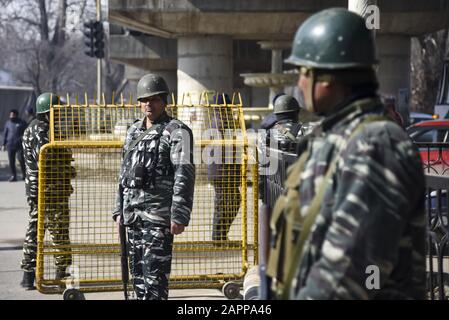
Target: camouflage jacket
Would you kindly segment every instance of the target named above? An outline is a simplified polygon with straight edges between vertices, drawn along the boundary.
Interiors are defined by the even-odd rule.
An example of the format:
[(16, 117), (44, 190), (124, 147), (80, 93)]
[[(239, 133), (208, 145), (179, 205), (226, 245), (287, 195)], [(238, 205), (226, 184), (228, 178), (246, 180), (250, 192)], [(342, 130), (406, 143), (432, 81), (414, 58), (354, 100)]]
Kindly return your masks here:
[(276, 123), (270, 131), (270, 139), (274, 139), (279, 145), (280, 149), (284, 148), (289, 149), (288, 144), (296, 143), (298, 140), (304, 133), (302, 129), (302, 124), (289, 120), (281, 120)]
[(295, 122), (290, 119), (284, 119), (276, 122), (270, 130), (260, 130), (258, 136), (257, 148), (259, 164), (259, 176), (261, 177), (259, 180), (259, 198), (264, 199), (265, 188), (264, 183), (265, 175), (270, 174), (268, 168), (270, 165), (270, 160), (275, 160), (270, 158), (268, 148), (273, 148), (287, 152), (295, 152), (296, 146), (300, 140), (304, 133), (302, 124)]
[[(116, 208), (113, 214), (113, 218), (122, 213), (126, 225), (132, 224), (139, 217), (143, 220), (153, 222), (157, 224), (169, 226), (171, 221), (188, 226), (193, 203), (193, 198), (195, 178), (195, 167), (193, 163), (193, 136), (191, 130), (182, 122), (172, 118), (164, 113), (142, 140), (127, 153), (131, 143), (146, 131), (144, 118), (135, 122), (129, 129), (124, 144), (123, 153), (124, 157), (119, 178), (119, 189), (116, 202)], [(137, 172), (144, 172), (142, 186), (134, 178), (138, 167), (144, 168)]]
[[(34, 119), (26, 129), (22, 139), (22, 144), (26, 168), (26, 176), (25, 180), (26, 196), (37, 204), (38, 192), (39, 155), (40, 157), (41, 147), (49, 142), (48, 131), (49, 133), (49, 123), (36, 119)], [(72, 153), (69, 149), (63, 148), (47, 149), (46, 159), (48, 159), (46, 171), (47, 182), (44, 192), (52, 197), (67, 197), (74, 192), (69, 180), (76, 176), (75, 168), (70, 164), (73, 160)]]
[[(379, 100), (375, 97), (355, 100), (328, 117), (314, 129), (307, 146), (309, 157), (300, 176), (299, 192), (300, 212), (304, 217), (333, 157), (340, 156), (336, 169), (326, 187), (321, 207), (304, 248), (302, 261), (296, 272), (296, 278), (293, 282), (293, 298), (300, 299), (418, 299), (425, 298), (425, 256), (426, 218), (424, 208), (425, 182), (419, 154), (417, 149), (404, 131), (392, 121), (376, 121), (367, 124), (351, 136), (357, 126), (370, 114), (384, 114), (384, 109)], [(380, 288), (376, 290), (365, 286), (371, 266), (378, 267)], [(370, 108), (360, 108), (361, 103), (368, 104)]]
[(38, 165), (40, 149), (41, 147), (49, 142), (48, 132), (49, 130), (49, 123), (35, 119), (34, 119), (25, 130), (22, 139), (22, 144), (26, 168), (25, 188), (27, 197), (31, 199), (37, 203), (38, 193)]

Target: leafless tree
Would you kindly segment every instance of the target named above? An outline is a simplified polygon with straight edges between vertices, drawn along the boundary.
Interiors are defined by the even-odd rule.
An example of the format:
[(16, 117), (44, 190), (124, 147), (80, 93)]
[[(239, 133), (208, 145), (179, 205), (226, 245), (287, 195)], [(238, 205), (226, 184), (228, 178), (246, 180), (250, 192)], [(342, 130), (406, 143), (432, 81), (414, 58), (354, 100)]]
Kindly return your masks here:
[(411, 96), (411, 110), (433, 114), (440, 80), (442, 73), (444, 60), (447, 54), (448, 29), (437, 32), (417, 37), (412, 39), (411, 68), (411, 85), (412, 89)]
[[(8, 43), (7, 47), (0, 48), (0, 67), (10, 72), (21, 83), (33, 86), (37, 94), (46, 91), (59, 92), (87, 92), (91, 97), (96, 90), (96, 84), (95, 60), (84, 55), (84, 46), (82, 30), (84, 20), (95, 18), (95, 0), (59, 0), (55, 1), (45, 0), (0, 0), (0, 2), (5, 9), (0, 14), (0, 38), (3, 43)], [(107, 58), (103, 62), (106, 78), (106, 92), (114, 90), (121, 82), (123, 75), (122, 68), (111, 64)]]

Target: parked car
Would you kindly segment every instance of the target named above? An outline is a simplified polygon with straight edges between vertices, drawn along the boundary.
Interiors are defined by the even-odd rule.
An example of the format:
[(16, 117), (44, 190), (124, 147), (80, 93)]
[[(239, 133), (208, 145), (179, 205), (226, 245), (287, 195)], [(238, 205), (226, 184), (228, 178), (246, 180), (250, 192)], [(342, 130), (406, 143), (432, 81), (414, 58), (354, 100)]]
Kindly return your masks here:
[(449, 120), (432, 120), (428, 121), (422, 121), (410, 126), (406, 129), (408, 134), (414, 142), (430, 143), (441, 142), (449, 142)]
[[(449, 120), (434, 120), (430, 121), (423, 121), (409, 127), (406, 130), (413, 141), (419, 143), (449, 143)], [(420, 153), (423, 163), (429, 165), (440, 165), (441, 169), (445, 169), (449, 167), (449, 147), (439, 146), (430, 146), (420, 145)]]
[(411, 112), (410, 115), (410, 126), (423, 121), (429, 121), (433, 120), (438, 119), (438, 115), (431, 115), (431, 114), (415, 112)]

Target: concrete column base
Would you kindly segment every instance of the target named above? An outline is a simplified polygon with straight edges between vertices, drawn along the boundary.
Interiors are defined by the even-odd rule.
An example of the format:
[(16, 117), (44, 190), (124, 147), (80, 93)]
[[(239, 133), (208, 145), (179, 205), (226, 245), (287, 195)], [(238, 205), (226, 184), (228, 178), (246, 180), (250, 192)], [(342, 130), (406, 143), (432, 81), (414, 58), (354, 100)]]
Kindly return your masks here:
[[(186, 94), (190, 94), (192, 103), (198, 103), (200, 94), (205, 91), (210, 91), (225, 92), (231, 95), (233, 86), (233, 55), (232, 38), (228, 37), (210, 36), (205, 37), (182, 37), (178, 39), (178, 68), (177, 72), (178, 84), (178, 102), (182, 100), (184, 93), (184, 100), (186, 99)], [(184, 102), (190, 104), (190, 100)]]
[(393, 35), (378, 35), (376, 38), (379, 61), (378, 76), (380, 84), (379, 92), (384, 95), (394, 96), (396, 99), (396, 107), (398, 112), (400, 112), (406, 122), (408, 122), (409, 114), (410, 86), (410, 73), (411, 39), (409, 36)]

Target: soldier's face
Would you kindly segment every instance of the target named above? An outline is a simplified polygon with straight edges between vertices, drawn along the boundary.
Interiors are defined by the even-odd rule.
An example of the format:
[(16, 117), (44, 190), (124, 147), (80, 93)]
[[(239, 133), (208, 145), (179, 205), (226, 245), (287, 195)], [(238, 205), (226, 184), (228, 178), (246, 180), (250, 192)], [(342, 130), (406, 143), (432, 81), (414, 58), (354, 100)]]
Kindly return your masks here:
[(313, 98), (311, 92), (312, 81), (311, 80), (308, 76), (304, 74), (300, 74), (298, 82), (298, 87), (301, 95), (301, 99), (302, 99), (306, 108), (309, 112), (315, 112), (314, 107)]
[(162, 115), (164, 111), (166, 106), (164, 100), (159, 96), (153, 96), (151, 97), (143, 98), (139, 100), (142, 113), (151, 121), (155, 121), (156, 120)]
[(345, 93), (342, 87), (333, 83), (326, 82), (320, 81), (316, 81), (312, 84), (312, 79), (306, 75), (301, 74), (298, 81), (298, 87), (303, 94), (307, 110), (316, 114), (321, 115), (326, 115), (330, 113), (336, 105), (344, 99)]

